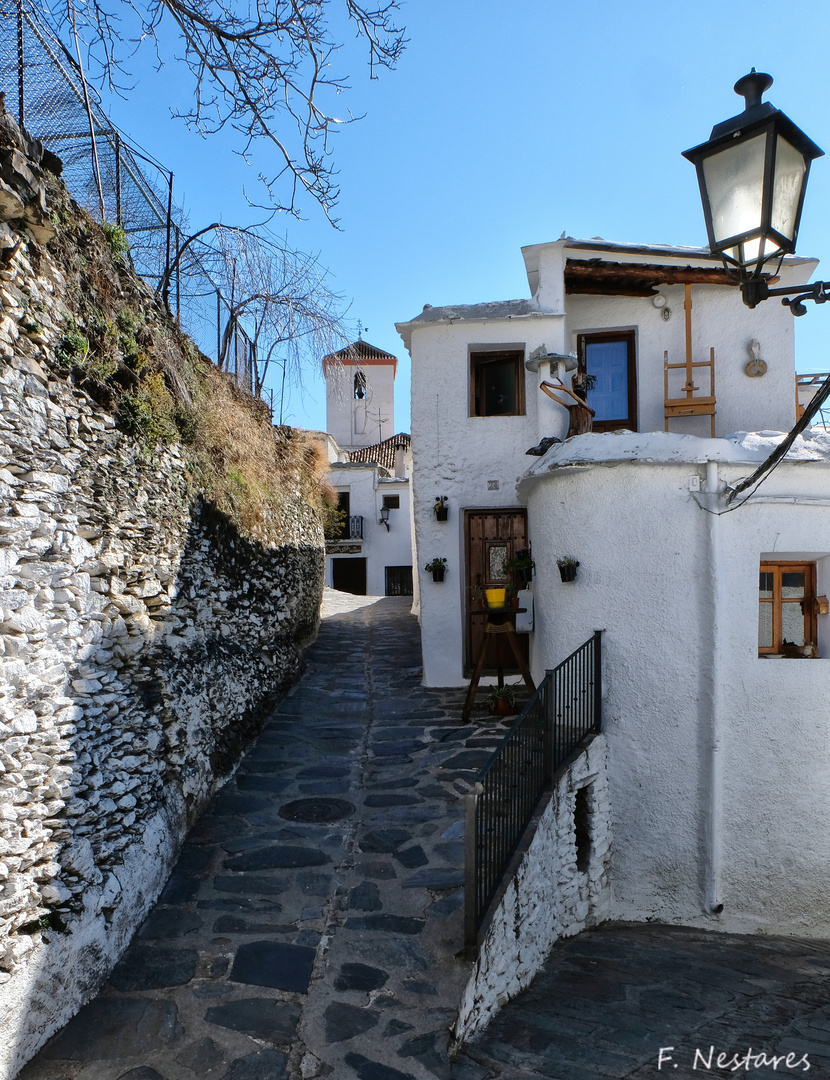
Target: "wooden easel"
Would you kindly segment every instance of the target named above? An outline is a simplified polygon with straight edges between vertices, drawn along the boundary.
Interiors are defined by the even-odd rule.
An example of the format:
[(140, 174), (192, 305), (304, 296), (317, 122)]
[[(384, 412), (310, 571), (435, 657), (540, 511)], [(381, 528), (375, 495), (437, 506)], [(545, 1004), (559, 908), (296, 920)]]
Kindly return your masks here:
[[(664, 430), (668, 432), (670, 418), (685, 416), (709, 415), (711, 419), (711, 437), (715, 438), (715, 408), (716, 402), (714, 384), (714, 348), (710, 349), (709, 359), (705, 361), (692, 361), (692, 341), (691, 318), (692, 305), (690, 284), (685, 284), (685, 298), (684, 302), (686, 339), (686, 357), (684, 363), (672, 364), (668, 363), (668, 351), (664, 351), (664, 409), (665, 423)], [(669, 398), (669, 371), (685, 369), (686, 381), (683, 390), (685, 397)], [(709, 394), (705, 396), (694, 396), (699, 387), (694, 383), (694, 368), (709, 368), (710, 381)]]
[[(515, 616), (528, 609), (518, 608), (511, 609), (490, 609), (481, 613), (487, 615), (480, 647), (473, 674), (462, 711), (462, 719), (466, 721), (469, 717), (476, 697), (480, 679), (483, 672), (489, 642), (491, 635), (505, 635), (515, 658), (518, 667), (528, 691), (532, 694), (536, 689), (527, 665), (520, 651), (515, 628)], [(499, 688), (504, 685), (504, 672), (501, 666), (497, 670)]]

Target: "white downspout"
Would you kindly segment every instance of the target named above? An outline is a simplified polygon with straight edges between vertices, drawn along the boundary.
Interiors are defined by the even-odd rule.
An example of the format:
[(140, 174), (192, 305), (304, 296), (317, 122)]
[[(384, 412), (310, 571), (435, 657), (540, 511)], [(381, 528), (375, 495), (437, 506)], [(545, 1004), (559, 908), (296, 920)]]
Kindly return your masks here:
[(722, 738), (720, 721), (722, 697), (721, 671), (722, 655), (721, 620), (725, 609), (722, 588), (718, 507), (719, 482), (717, 461), (707, 461), (706, 466), (706, 486), (708, 508), (713, 512), (708, 514), (709, 530), (711, 595), (711, 660), (710, 665), (711, 693), (710, 700), (711, 708), (709, 729), (707, 733), (709, 745), (709, 782), (706, 838), (705, 909), (709, 915), (719, 915), (723, 909), (720, 878), (721, 862), (722, 780)]

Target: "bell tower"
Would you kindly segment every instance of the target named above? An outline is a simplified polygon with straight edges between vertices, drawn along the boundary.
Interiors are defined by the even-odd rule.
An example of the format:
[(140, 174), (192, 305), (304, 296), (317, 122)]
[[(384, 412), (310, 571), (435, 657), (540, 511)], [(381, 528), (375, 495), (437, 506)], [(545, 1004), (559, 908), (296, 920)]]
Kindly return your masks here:
[(326, 381), (327, 431), (343, 450), (354, 450), (377, 444), (394, 435), (394, 383), (398, 362), (396, 357), (359, 339), (343, 349), (323, 358), (323, 368)]

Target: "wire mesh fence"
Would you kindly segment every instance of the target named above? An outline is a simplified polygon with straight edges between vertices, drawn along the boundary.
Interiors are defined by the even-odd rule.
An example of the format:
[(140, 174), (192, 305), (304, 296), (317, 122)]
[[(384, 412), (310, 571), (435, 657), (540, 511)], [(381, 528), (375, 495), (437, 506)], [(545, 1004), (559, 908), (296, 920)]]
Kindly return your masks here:
[(169, 275), (169, 304), (183, 328), (207, 356), (230, 372), (249, 390), (256, 389), (256, 347), (240, 322), (234, 319), (230, 339), (223, 348), (231, 312), (216, 272), (218, 252), (204, 241), (195, 241), (180, 261), (177, 257), (187, 235), (187, 221), (173, 197), (173, 174), (151, 156), (132, 144), (108, 119), (93, 88), (86, 83), (78, 63), (44, 13), (27, 0), (0, 0), (0, 90), (6, 94), (6, 107), (30, 136), (38, 139), (63, 161), (63, 179), (75, 200), (94, 216), (123, 227), (136, 270), (155, 288)]

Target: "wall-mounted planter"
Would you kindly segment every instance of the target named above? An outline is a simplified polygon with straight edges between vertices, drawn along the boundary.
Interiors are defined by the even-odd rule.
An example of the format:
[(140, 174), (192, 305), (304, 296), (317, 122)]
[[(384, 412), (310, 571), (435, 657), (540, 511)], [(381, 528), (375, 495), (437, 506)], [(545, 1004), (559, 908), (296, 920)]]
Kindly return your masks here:
[(444, 496), (439, 496), (436, 499), (433, 509), (437, 521), (444, 522), (448, 520), (448, 497)]
[(447, 521), (448, 517), (448, 507), (443, 507), (435, 511), (436, 521)]
[(434, 582), (443, 582), (447, 566), (447, 559), (435, 557), (425, 565), (425, 570), (432, 573)]
[(572, 560), (566, 561), (559, 561), (558, 564), (561, 580), (566, 583), (572, 582), (576, 579), (579, 562)]

